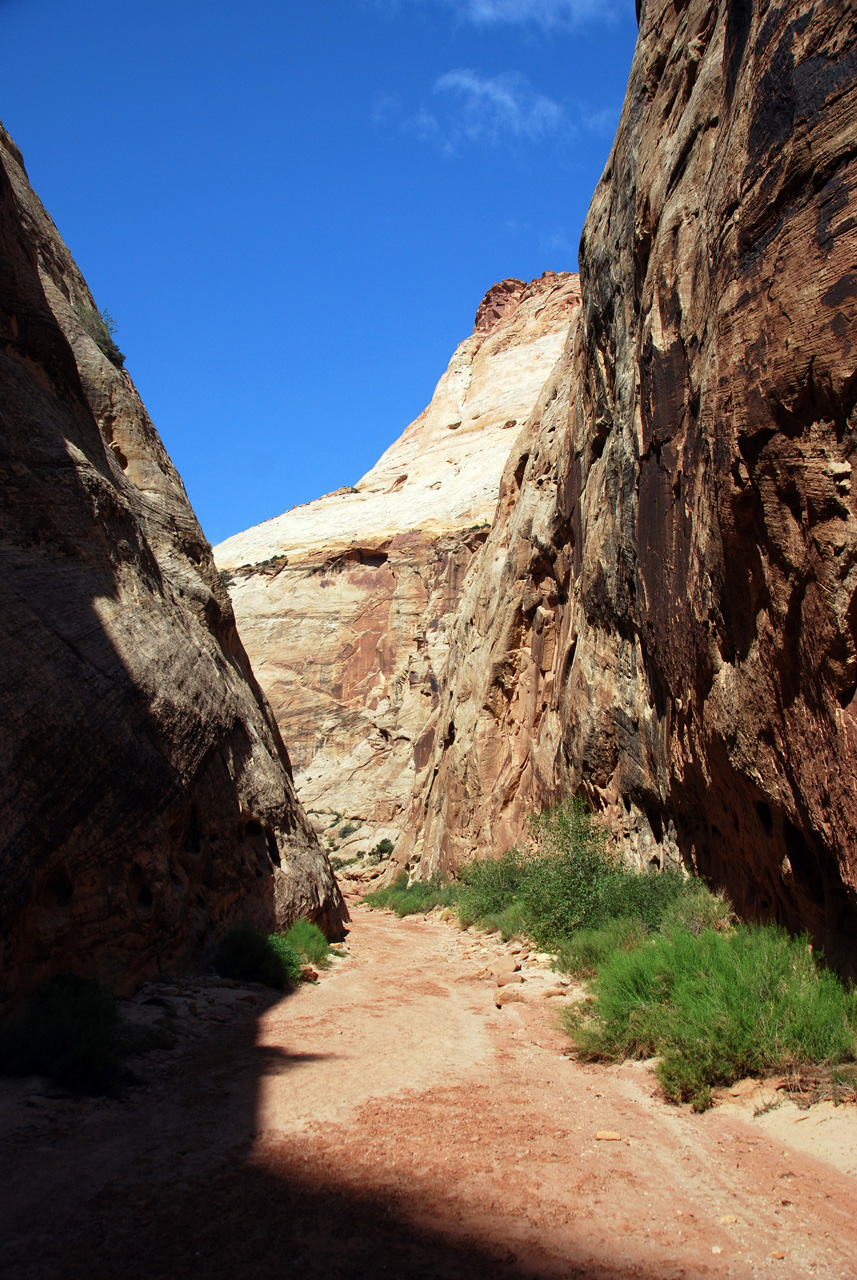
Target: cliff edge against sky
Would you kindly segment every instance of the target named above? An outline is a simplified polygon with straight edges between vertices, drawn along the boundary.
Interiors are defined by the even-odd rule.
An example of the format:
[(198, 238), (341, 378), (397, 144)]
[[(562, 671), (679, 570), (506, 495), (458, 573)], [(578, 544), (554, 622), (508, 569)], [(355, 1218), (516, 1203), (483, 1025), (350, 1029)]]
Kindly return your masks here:
[(218, 565), (231, 576), (230, 589), (243, 640), (293, 755), (298, 792), (323, 829), (340, 813), (358, 827), (357, 844), (379, 836), (397, 838), (414, 783), (414, 746), (438, 701), (450, 634), (468, 572), (493, 520), (502, 468), (558, 357), (580, 298), (577, 275), (547, 273), (531, 283), (508, 279), (490, 289), (478, 310), (473, 333), (459, 345), (427, 408), (356, 485), (321, 498), (227, 540), (214, 550)]
[(328, 863), (296, 799), (283, 742), (237, 636), (231, 605), (181, 483), (110, 339), (88, 288), (28, 182), (18, 148), (0, 127), (0, 574), (3, 596), (0, 680), (0, 926), (3, 942), (0, 994), (12, 1000), (42, 977), (67, 969), (95, 976), (126, 992), (144, 978), (187, 969), (208, 955), (228, 924), (246, 917), (267, 928), (306, 913), (336, 931), (343, 905)]
[(420, 768), (403, 856), (429, 873), (510, 842), (526, 810), (580, 789), (589, 796), (620, 843), (642, 865), (682, 860), (727, 890), (741, 915), (808, 929), (839, 967), (854, 973), (853, 937), (857, 918), (857, 521), (851, 473), (857, 451), (857, 263), (855, 259), (857, 71), (857, 17), (849, 7), (805, 1), (782, 7), (756, 0), (647, 0), (615, 146), (590, 208), (581, 244), (582, 308), (544, 410), (535, 414), (505, 472), (498, 515), (460, 609), (438, 709), (418, 748)]

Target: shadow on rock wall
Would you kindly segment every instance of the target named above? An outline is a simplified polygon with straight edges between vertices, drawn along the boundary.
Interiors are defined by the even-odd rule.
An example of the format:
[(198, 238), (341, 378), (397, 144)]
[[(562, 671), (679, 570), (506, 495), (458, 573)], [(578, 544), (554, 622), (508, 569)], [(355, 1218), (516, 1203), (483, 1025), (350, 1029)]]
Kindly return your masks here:
[[(110, 365), (92, 343), (91, 367), (81, 366), (55, 311), (75, 294), (95, 303), (31, 190), (4, 134), (0, 154), (0, 614), (0, 929), (3, 941), (0, 993), (11, 1000), (46, 974), (73, 966), (126, 991), (144, 977), (185, 969), (229, 921), (244, 915), (263, 926), (274, 926), (277, 876), (288, 881), (305, 914), (323, 915), (338, 898), (330, 870), (294, 798), (288, 759), (269, 711), (254, 682), (208, 548), (181, 486), (127, 376)], [(106, 389), (118, 387), (150, 433), (142, 447), (138, 484), (127, 476), (128, 457), (109, 445), (91, 405)]]

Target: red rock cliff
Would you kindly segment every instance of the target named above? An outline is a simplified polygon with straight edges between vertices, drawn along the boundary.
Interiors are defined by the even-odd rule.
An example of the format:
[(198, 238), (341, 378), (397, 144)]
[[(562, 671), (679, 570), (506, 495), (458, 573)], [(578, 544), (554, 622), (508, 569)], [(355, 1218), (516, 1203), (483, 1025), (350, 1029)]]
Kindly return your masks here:
[(321, 829), (347, 814), (353, 848), (368, 847), (380, 837), (397, 839), (412, 790), (414, 746), (438, 701), (451, 630), (470, 568), (493, 519), (502, 471), (510, 451), (558, 357), (580, 300), (577, 275), (548, 273), (533, 281), (506, 280), (491, 288), (478, 310), (474, 332), (458, 346), (428, 406), (356, 485), (321, 498), (231, 538), (214, 549), (218, 565), (234, 576), (230, 589), (243, 640), (293, 754), (298, 793)]
[(126, 372), (106, 357), (107, 335), (87, 286), (29, 184), (17, 149), (0, 126), (0, 572), (3, 606), (0, 622), (0, 927), (3, 943), (0, 995), (13, 999), (39, 978), (66, 968), (96, 975), (124, 991), (146, 977), (188, 968), (201, 958), (228, 924), (245, 916), (266, 927), (307, 913), (336, 931), (343, 907), (330, 867), (294, 795), (287, 753), (237, 636), (231, 606), (179, 478)]
[(588, 215), (581, 247), (583, 307), (565, 357), (506, 470), (498, 515), (455, 628), (444, 697), (422, 742), (407, 854), (430, 870), (497, 847), (518, 835), (522, 812), (574, 788), (588, 792), (625, 848), (642, 863), (680, 858), (728, 890), (741, 914), (810, 930), (840, 967), (855, 972), (857, 861), (857, 518), (851, 475), (857, 449), (857, 150), (857, 18), (850, 6), (802, 1), (781, 7), (759, 0), (646, 0), (617, 140)]

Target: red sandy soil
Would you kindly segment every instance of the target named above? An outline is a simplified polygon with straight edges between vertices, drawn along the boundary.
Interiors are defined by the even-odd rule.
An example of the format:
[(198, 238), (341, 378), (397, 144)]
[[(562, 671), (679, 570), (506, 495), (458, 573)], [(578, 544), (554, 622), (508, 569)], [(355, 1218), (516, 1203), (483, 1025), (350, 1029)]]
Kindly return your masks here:
[(81, 1277), (434, 1277), (441, 1280), (489, 1277), (705, 1277), (857, 1278), (857, 1161), (854, 1107), (802, 1113), (789, 1104), (756, 1118), (741, 1089), (702, 1117), (665, 1103), (647, 1066), (578, 1065), (555, 1021), (561, 998), (544, 996), (553, 979), (534, 969), (516, 989), (525, 999), (497, 1009), (485, 970), (504, 948), (433, 918), (403, 920), (357, 907), (347, 957), (293, 996), (278, 998), (214, 983), (167, 983), (159, 989), (179, 1015), (179, 1045), (138, 1060), (139, 1083), (117, 1100), (65, 1099), (39, 1081), (5, 1082), (0, 1091), (3, 1179), (0, 1197), (0, 1267), (5, 1280)]

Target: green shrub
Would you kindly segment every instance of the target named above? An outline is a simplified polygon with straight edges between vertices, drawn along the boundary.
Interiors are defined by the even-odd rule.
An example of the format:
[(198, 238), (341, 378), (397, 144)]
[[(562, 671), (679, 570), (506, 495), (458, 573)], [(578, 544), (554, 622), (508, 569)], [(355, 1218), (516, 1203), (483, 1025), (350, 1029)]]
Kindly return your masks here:
[(306, 920), (298, 920), (286, 932), (284, 936), (285, 941), (301, 959), (305, 963), (321, 968), (327, 968), (330, 964), (330, 947), (327, 939), (322, 931), (316, 924)]
[[(473, 923), (486, 927), (484, 923), (489, 917), (497, 917), (513, 906), (520, 895), (525, 873), (525, 857), (514, 847), (497, 859), (473, 860), (463, 866), (459, 873), (460, 886), (457, 897), (459, 917), (463, 927)], [(517, 903), (516, 912), (520, 917), (520, 907)]]
[(339, 833), (338, 833), (340, 840), (344, 840), (354, 834), (359, 830), (359, 826), (348, 823), (340, 829)]
[(117, 1011), (114, 995), (93, 979), (67, 974), (48, 980), (36, 990), (20, 1016), (4, 1031), (1, 1055), (5, 1069), (14, 1073), (34, 1073), (43, 1074), (68, 1087), (85, 1091), (111, 1090), (118, 1079), (119, 1067), (116, 1049)]
[(592, 917), (594, 923), (603, 923), (611, 920), (632, 918), (640, 921), (649, 929), (659, 928), (665, 915), (687, 891), (688, 879), (681, 871), (670, 869), (635, 872), (618, 865), (597, 887), (597, 899)]
[(437, 905), (452, 906), (456, 896), (455, 886), (441, 882), (439, 878), (415, 882), (409, 886), (407, 872), (401, 871), (392, 883), (368, 894), (361, 900), (371, 907), (392, 909), (400, 918), (406, 915), (427, 912)]
[(571, 1011), (568, 1027), (584, 1057), (659, 1056), (658, 1076), (668, 1098), (691, 1102), (698, 1111), (711, 1104), (711, 1088), (771, 1069), (798, 1070), (808, 1064), (853, 1062), (857, 1048), (857, 992), (846, 990), (836, 976), (816, 965), (805, 938), (793, 939), (776, 926), (740, 926), (721, 933), (708, 929), (698, 935), (678, 930), (669, 936), (656, 936), (635, 949), (617, 951), (600, 966), (593, 987), (596, 1003), (593, 1017), (585, 1024)]
[[(489, 913), (478, 920), (478, 927), (490, 932), (499, 932), (505, 942), (523, 936), (526, 932), (526, 924), (520, 902), (514, 901), (501, 911)], [(460, 921), (463, 927), (467, 927), (464, 921)]]
[(220, 975), (238, 981), (255, 981), (279, 990), (285, 989), (300, 979), (300, 958), (283, 936), (274, 934), (267, 937), (252, 925), (245, 923), (233, 927), (225, 934), (216, 951), (215, 966)]
[(647, 928), (638, 918), (620, 918), (609, 920), (597, 928), (579, 930), (561, 945), (558, 952), (557, 968), (564, 972), (581, 977), (590, 977), (617, 952), (631, 950), (642, 945), (647, 936)]
[(668, 906), (661, 920), (660, 931), (668, 935), (674, 932), (687, 932), (697, 935), (706, 930), (724, 931), (734, 922), (730, 903), (720, 893), (712, 893), (700, 880), (690, 878), (686, 881), (683, 893)]
[(531, 935), (538, 944), (547, 947), (556, 947), (577, 929), (591, 926), (597, 917), (601, 894), (610, 878), (620, 873), (615, 857), (608, 849), (606, 831), (597, 825), (582, 800), (575, 797), (540, 815), (533, 823), (536, 852), (527, 862), (520, 895), (525, 918)]
[(389, 857), (393, 852), (394, 846), (391, 840), (385, 838), (378, 842), (370, 852), (370, 856), (374, 856), (380, 859)]
[(284, 987), (295, 985), (301, 981), (301, 957), (297, 950), (288, 937), (280, 934), (270, 934), (266, 940), (279, 959), (285, 976)]

